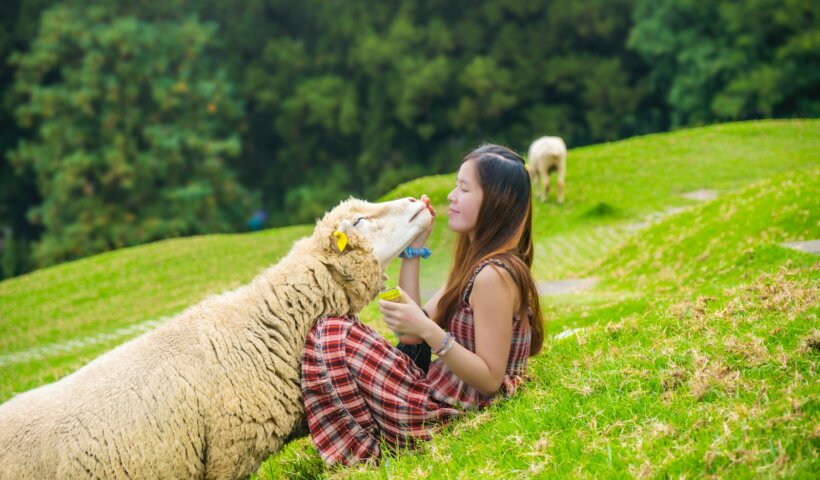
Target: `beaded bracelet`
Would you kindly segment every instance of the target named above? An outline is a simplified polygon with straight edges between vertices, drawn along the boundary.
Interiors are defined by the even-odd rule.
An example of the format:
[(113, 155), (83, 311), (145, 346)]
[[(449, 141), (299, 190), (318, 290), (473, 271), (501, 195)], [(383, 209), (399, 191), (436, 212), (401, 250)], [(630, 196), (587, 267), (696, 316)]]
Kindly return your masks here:
[(425, 259), (429, 257), (432, 253), (430, 249), (426, 247), (418, 248), (408, 247), (398, 255), (399, 257), (405, 259), (410, 259), (418, 257)]
[(433, 352), (437, 355), (445, 348), (448, 342), (452, 335), (448, 332), (447, 331), (441, 345)]
[(434, 352), (436, 356), (441, 357), (445, 355), (453, 346), (455, 343), (455, 339), (450, 332), (447, 332), (444, 338), (440, 347)]
[(455, 337), (451, 337), (450, 340), (446, 346), (443, 351), (440, 352), (437, 356), (441, 358), (445, 356), (452, 348), (455, 344), (456, 342)]

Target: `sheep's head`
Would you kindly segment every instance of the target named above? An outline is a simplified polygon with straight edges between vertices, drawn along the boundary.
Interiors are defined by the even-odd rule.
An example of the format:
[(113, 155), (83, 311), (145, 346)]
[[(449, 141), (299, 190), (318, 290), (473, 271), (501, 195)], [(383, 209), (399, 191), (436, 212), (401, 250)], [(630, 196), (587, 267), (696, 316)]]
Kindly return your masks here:
[(374, 298), (384, 283), (384, 269), (422, 232), (429, 227), (433, 219), (432, 209), (424, 202), (409, 197), (403, 199), (380, 203), (371, 203), (352, 198), (343, 202), (328, 213), (319, 221), (311, 239), (314, 247), (321, 250), (320, 255), (348, 296), (351, 312), (339, 313), (356, 313)]

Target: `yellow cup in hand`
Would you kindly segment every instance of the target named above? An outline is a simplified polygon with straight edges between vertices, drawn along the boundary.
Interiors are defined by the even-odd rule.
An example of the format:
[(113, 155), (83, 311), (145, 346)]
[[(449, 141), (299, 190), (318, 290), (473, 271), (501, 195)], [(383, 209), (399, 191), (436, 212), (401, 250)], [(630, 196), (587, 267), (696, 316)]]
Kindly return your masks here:
[(400, 303), (407, 303), (398, 288), (395, 287), (390, 289), (383, 291), (378, 294), (378, 298), (383, 300), (395, 302)]
[[(395, 287), (383, 291), (378, 294), (378, 298), (383, 300), (388, 301), (399, 303), (407, 303), (403, 296), (397, 287)], [(393, 333), (399, 338), (403, 333), (394, 331)]]

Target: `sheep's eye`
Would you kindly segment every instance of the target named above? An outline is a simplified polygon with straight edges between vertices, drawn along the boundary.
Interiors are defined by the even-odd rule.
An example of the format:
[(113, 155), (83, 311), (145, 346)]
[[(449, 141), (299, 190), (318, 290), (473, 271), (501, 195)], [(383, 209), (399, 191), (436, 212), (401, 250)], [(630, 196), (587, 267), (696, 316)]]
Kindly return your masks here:
[(354, 227), (358, 225), (360, 221), (364, 220), (366, 218), (364, 217), (359, 217), (354, 221), (353, 225)]

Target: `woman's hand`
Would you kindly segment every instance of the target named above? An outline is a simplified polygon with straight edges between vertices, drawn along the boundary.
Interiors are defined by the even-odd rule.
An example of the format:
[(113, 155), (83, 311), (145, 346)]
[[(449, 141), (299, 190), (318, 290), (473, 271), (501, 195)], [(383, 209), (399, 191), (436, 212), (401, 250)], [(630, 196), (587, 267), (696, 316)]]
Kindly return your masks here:
[[(414, 248), (420, 248), (424, 246), (432, 231), (434, 220), (428, 228), (421, 232), (413, 241), (410, 246)], [(435, 221), (435, 210), (430, 204), (430, 199), (424, 193), (421, 197), (420, 201), (424, 202), (433, 216)]]
[[(388, 327), (395, 332), (400, 332), (401, 338), (404, 344), (404, 338), (412, 336), (419, 337), (418, 341), (423, 338), (434, 328), (438, 328), (434, 321), (427, 317), (418, 305), (400, 288), (399, 289), (407, 303), (402, 303), (379, 300), (379, 308)], [(408, 343), (420, 343), (420, 341), (411, 342)]]

